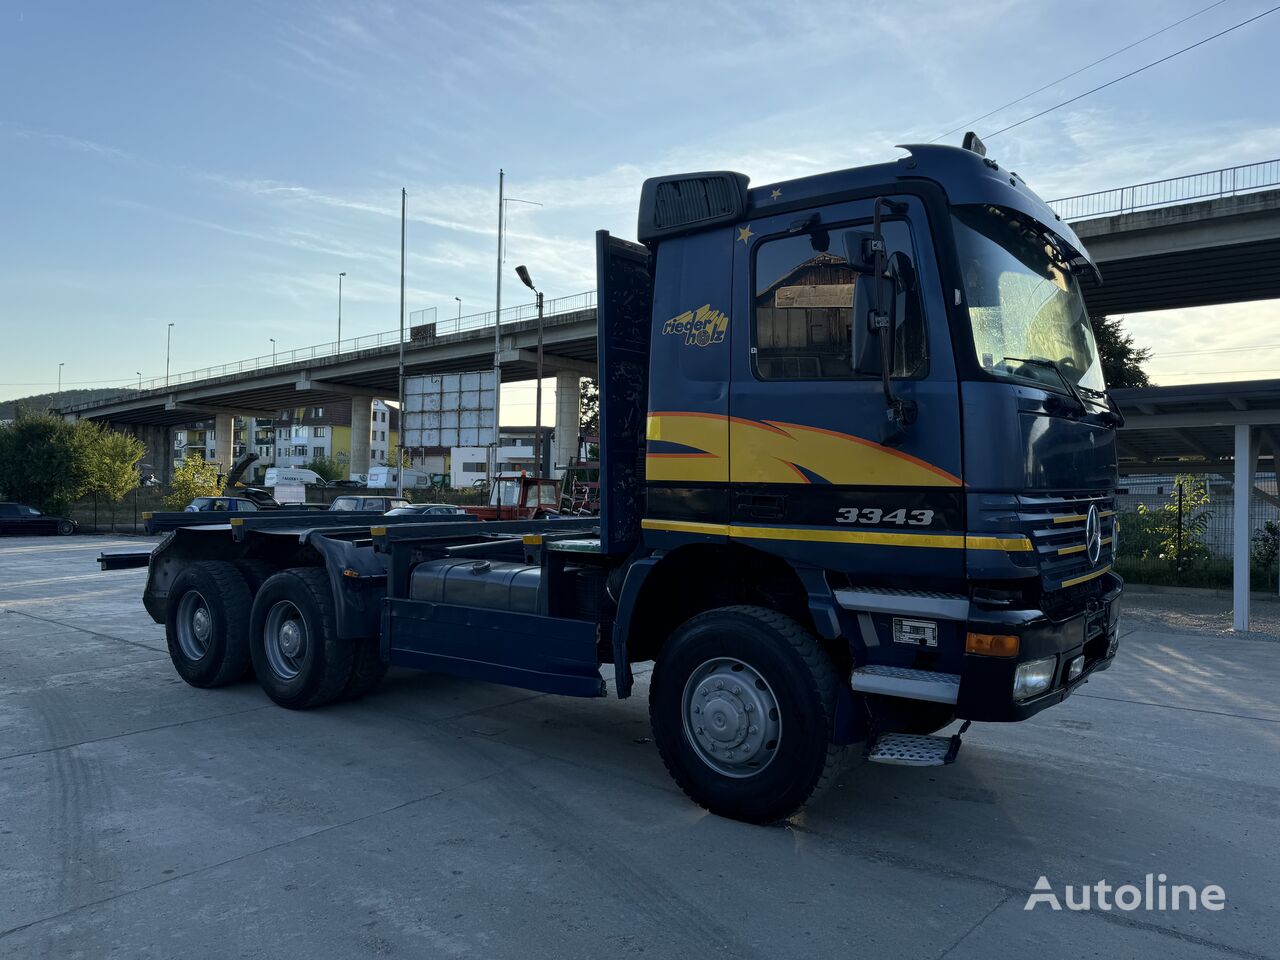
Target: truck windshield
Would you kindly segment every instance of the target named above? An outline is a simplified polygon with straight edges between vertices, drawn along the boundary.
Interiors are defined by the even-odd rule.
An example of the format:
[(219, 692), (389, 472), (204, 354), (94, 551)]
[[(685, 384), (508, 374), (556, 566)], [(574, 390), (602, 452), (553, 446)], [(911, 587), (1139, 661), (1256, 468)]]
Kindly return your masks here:
[(1031, 380), (1060, 391), (1064, 385), (1050, 365), (1025, 360), (1049, 360), (1086, 395), (1103, 396), (1106, 382), (1080, 287), (1049, 237), (1015, 212), (994, 206), (959, 206), (954, 209), (955, 232), (977, 357), (983, 368), (994, 375)]

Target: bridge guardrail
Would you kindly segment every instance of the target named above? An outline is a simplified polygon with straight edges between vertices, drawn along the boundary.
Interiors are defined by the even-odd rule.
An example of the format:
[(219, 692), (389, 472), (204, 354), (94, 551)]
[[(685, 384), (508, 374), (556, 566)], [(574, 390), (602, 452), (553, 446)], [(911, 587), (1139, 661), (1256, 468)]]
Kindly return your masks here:
[(1280, 185), (1280, 158), (1162, 180), (1158, 180), (1050, 201), (1048, 203), (1064, 220), (1071, 221), (1113, 214), (1131, 213), (1139, 210), (1198, 200), (1230, 196)]
[[(400, 330), (389, 331), (341, 340), (341, 350), (337, 341), (332, 341), (189, 371), (143, 380), (120, 391), (119, 398), (126, 399), (154, 390), (173, 387), (235, 374), (255, 372), (302, 361), (353, 354), (367, 349), (400, 344)], [(492, 327), (494, 323), (494, 310), (442, 321), (436, 319), (436, 307), (410, 312), (406, 326), (406, 344), (412, 343), (411, 331), (413, 327), (434, 322), (436, 337)], [(547, 319), (594, 308), (596, 303), (596, 291), (585, 292), (545, 301), (544, 312)], [(536, 304), (519, 304), (502, 309), (502, 325), (536, 319)]]

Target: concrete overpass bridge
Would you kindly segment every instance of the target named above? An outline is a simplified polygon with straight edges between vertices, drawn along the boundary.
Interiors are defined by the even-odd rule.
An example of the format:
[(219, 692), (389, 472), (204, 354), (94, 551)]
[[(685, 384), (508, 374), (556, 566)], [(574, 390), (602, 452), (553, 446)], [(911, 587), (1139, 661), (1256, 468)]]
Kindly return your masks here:
[[(1086, 282), (1085, 296), (1094, 315), (1280, 298), (1280, 159), (1050, 201), (1053, 208), (1070, 223), (1098, 261), (1105, 283)], [(322, 344), (149, 381), (117, 397), (63, 408), (63, 415), (109, 422), (134, 429), (147, 444), (151, 460), (161, 462), (161, 479), (167, 479), (172, 427), (213, 418), (220, 462), (230, 464), (233, 416), (268, 418), (289, 407), (352, 400), (352, 436), (368, 436), (368, 399), (397, 397), (398, 330), (347, 341)], [(591, 292), (547, 302), (544, 339), (545, 371), (556, 377), (558, 462), (564, 462), (577, 433), (579, 377), (595, 375), (595, 294)], [(494, 312), (435, 323), (421, 310), (412, 316), (404, 356), (407, 376), (489, 368), (493, 360)], [(503, 382), (535, 378), (536, 322), (530, 304), (503, 310), (501, 324)], [(352, 470), (368, 465), (367, 445), (352, 450)]]
[(1085, 282), (1084, 293), (1092, 314), (1101, 315), (1212, 305), (1280, 298), (1280, 159), (1129, 186), (1049, 202), (1064, 220), (1068, 220), (1100, 266), (1104, 283)]

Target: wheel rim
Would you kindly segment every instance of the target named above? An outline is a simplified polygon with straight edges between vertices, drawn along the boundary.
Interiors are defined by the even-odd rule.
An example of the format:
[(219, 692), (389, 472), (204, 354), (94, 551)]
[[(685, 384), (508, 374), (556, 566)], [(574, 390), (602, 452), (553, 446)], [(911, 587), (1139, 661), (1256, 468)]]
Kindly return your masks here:
[(180, 601), (176, 621), (179, 646), (185, 656), (194, 662), (200, 660), (207, 655), (212, 634), (212, 617), (206, 600), (198, 591), (190, 590), (183, 595)]
[(766, 680), (752, 666), (733, 658), (716, 658), (703, 664), (691, 674), (685, 686), (682, 702), (682, 717), (687, 738), (701, 760), (720, 774), (735, 778), (753, 777), (765, 769), (775, 756), (782, 731), (781, 716), (776, 697)]
[(269, 611), (266, 619), (264, 633), (264, 646), (267, 662), (272, 672), (281, 680), (290, 681), (299, 675), (309, 647), (309, 633), (301, 612), (292, 602), (285, 600), (276, 603)]

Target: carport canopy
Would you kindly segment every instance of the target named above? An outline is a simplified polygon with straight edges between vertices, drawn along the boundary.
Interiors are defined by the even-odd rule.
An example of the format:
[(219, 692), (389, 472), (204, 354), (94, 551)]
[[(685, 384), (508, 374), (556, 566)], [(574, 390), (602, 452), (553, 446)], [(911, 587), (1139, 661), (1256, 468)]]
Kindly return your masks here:
[(1117, 437), (1121, 473), (1128, 475), (1147, 473), (1213, 473), (1233, 476), (1233, 623), (1235, 630), (1249, 630), (1249, 497), (1258, 470), (1274, 471), (1280, 454), (1280, 379), (1121, 389), (1110, 391), (1126, 420)]

